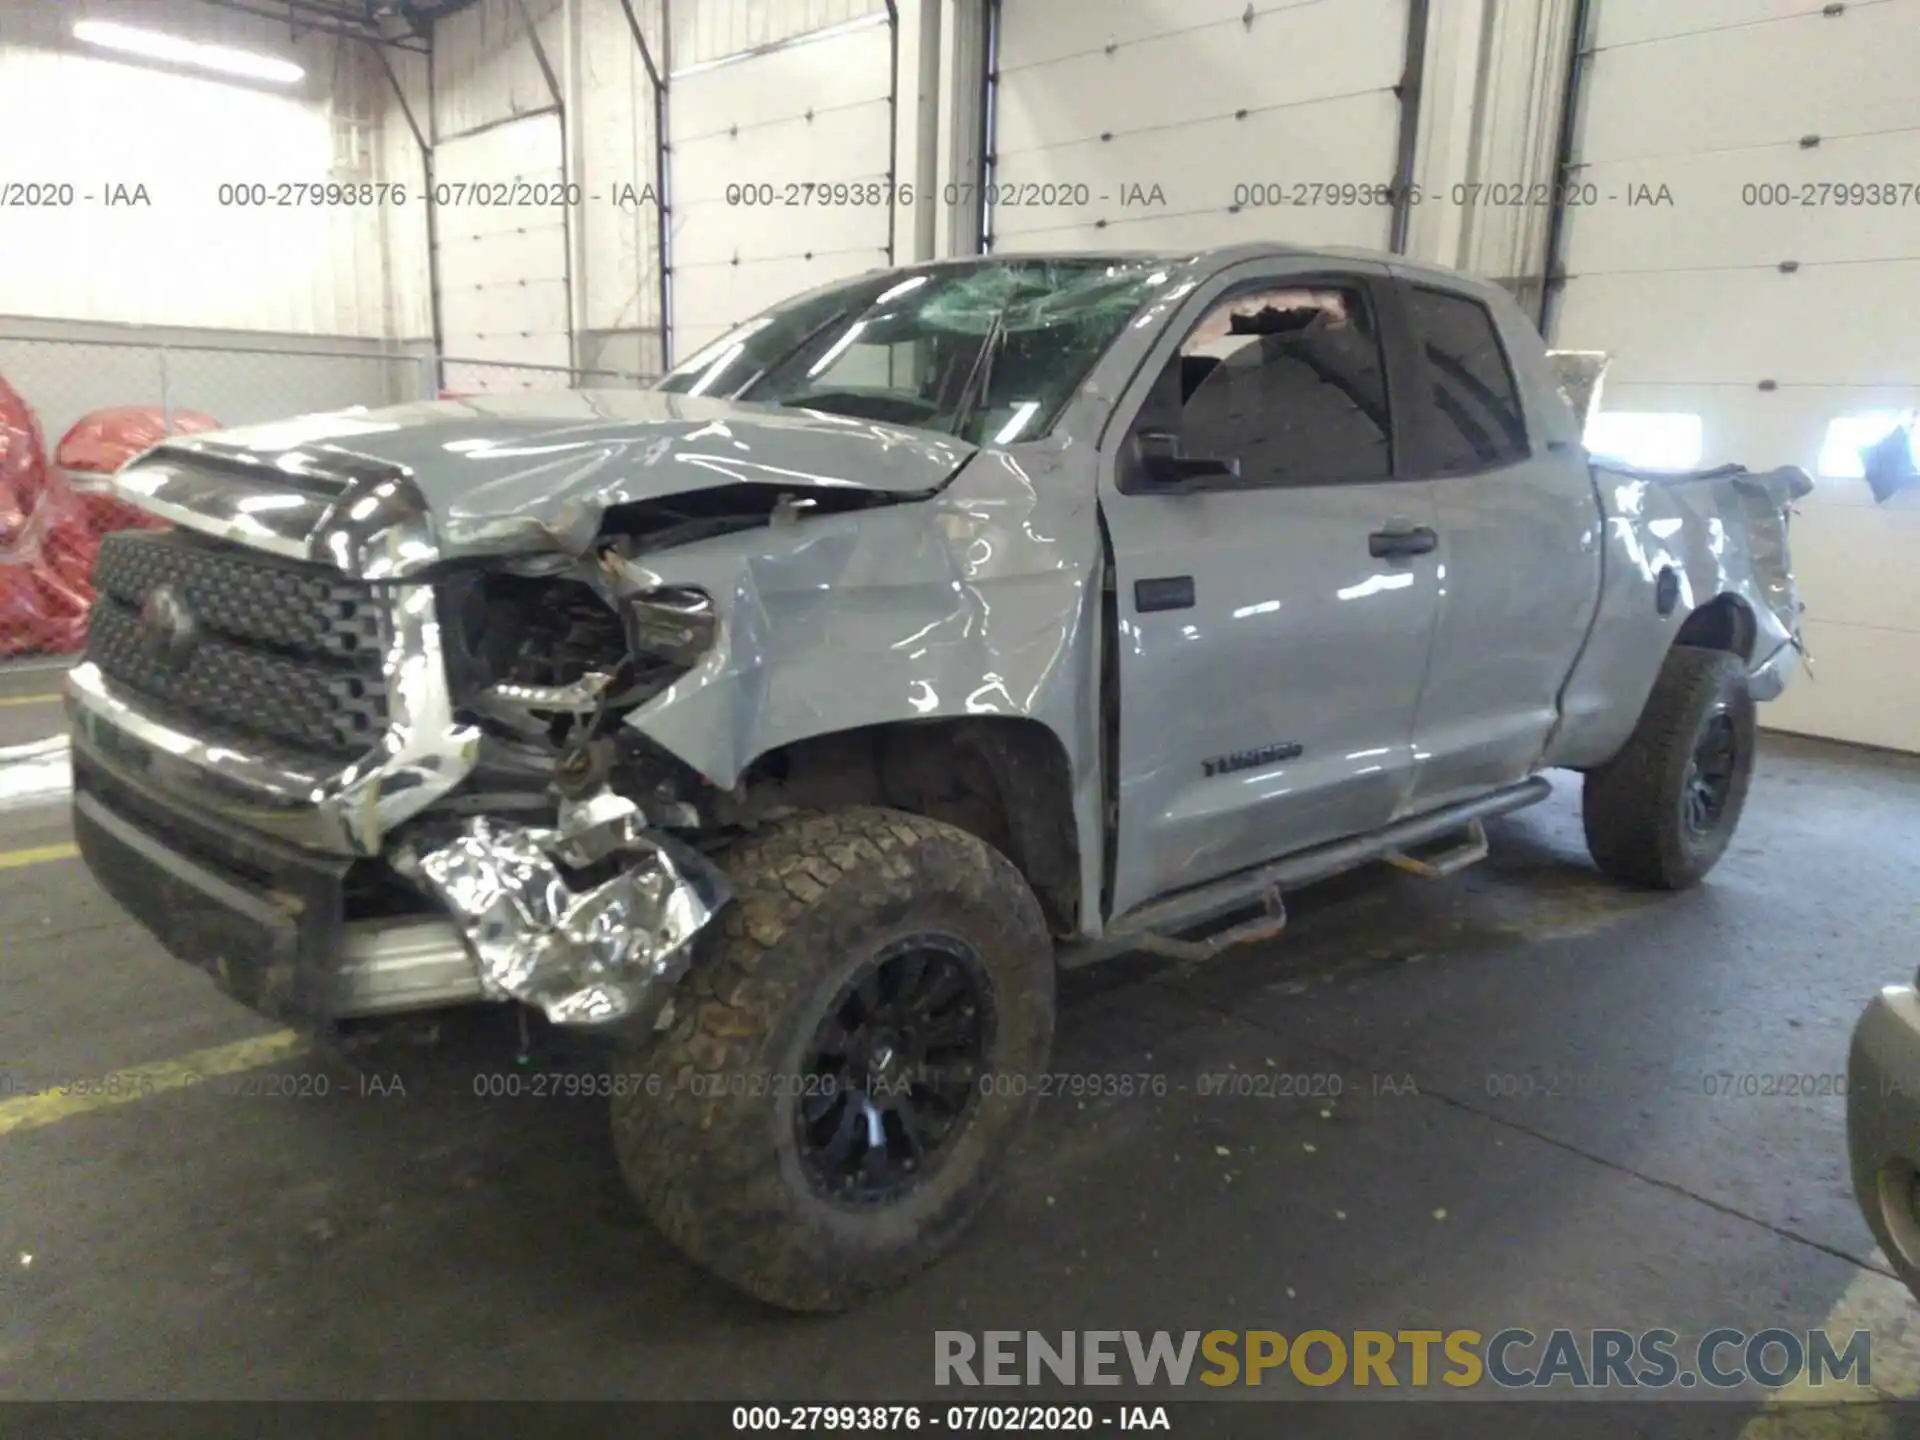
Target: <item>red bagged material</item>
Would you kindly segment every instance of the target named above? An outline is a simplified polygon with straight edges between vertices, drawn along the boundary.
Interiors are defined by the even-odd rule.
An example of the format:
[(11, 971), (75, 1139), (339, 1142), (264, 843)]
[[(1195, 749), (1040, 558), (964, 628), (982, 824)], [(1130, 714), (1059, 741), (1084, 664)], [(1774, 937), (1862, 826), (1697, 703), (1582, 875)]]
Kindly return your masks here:
[(89, 579), (93, 552), (99, 542), (89, 529), (74, 494), (56, 474), (43, 483), (31, 511), (5, 547), (0, 547), (0, 658), (34, 653), (69, 654), (84, 648), (87, 613), (93, 597)]
[[(31, 411), (0, 381), (0, 658), (33, 653), (66, 654), (84, 649), (88, 614), (94, 597), (90, 576), (102, 537), (115, 530), (164, 527), (164, 523), (115, 497), (106, 480), (127, 462), (169, 436), (222, 428), (215, 418), (191, 410), (165, 414), (157, 407), (115, 407), (94, 411), (73, 425), (60, 441), (49, 467)], [(31, 465), (16, 458), (30, 455)]]
[(60, 441), (53, 460), (57, 469), (65, 472), (94, 536), (121, 529), (158, 528), (164, 523), (113, 497), (103, 480), (145, 450), (172, 436), (221, 429), (221, 421), (200, 412), (177, 410), (165, 415), (160, 408), (127, 406), (94, 410), (75, 423)]
[(58, 623), (31, 566), (0, 563), (0, 658), (45, 652), (60, 638)]
[(221, 429), (220, 421), (203, 413), (186, 410), (163, 411), (158, 407), (124, 406), (94, 410), (75, 423), (60, 441), (53, 460), (58, 467), (70, 471), (113, 473), (138, 454), (172, 436)]
[(46, 460), (43, 440), (36, 415), (21, 396), (0, 377), (0, 547), (4, 547), (22, 529), (45, 482)]

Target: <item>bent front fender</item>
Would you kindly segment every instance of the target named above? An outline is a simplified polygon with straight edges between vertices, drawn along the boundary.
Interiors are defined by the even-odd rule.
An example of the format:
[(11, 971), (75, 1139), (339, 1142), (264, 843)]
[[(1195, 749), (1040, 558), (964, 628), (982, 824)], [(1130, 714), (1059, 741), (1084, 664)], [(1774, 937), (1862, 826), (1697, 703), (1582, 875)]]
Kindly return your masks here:
[[(623, 589), (690, 586), (711, 596), (719, 623), (714, 649), (670, 690), (631, 713), (624, 722), (722, 788), (734, 787), (757, 758), (799, 741), (903, 721), (1012, 716), (1038, 722), (1057, 739), (1071, 772), (1083, 895), (1099, 894), (1103, 825), (1100, 803), (1099, 534), (1091, 467), (1070, 451), (1026, 462), (1002, 451), (982, 451), (943, 494), (931, 500), (760, 528), (624, 561)], [(1082, 924), (1098, 924), (1093, 907), (1082, 907)]]

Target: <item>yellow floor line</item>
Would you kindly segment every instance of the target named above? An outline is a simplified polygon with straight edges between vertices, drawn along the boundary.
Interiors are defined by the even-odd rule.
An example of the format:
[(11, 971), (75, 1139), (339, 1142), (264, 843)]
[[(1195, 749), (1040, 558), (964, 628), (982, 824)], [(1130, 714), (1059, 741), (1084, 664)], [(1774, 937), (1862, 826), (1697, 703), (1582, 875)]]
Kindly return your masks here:
[(11, 869), (72, 858), (78, 855), (77, 847), (71, 841), (55, 844), (10, 851), (0, 851), (0, 870)]
[(288, 1029), (163, 1061), (133, 1066), (89, 1079), (66, 1082), (40, 1078), (29, 1071), (20, 1072), (13, 1088), (35, 1083), (49, 1085), (47, 1092), (0, 1101), (0, 1136), (49, 1125), (83, 1114), (168, 1092), (186, 1089), (210, 1079), (269, 1065), (304, 1051), (306, 1038)]
[(1857, 1330), (1871, 1331), (1871, 1390), (1850, 1383), (1814, 1387), (1802, 1380), (1771, 1393), (1768, 1410), (1750, 1421), (1741, 1431), (1740, 1440), (1888, 1440), (1896, 1434), (1893, 1415), (1862, 1408), (1861, 1402), (1881, 1400), (1911, 1401), (1920, 1397), (1920, 1314), (1904, 1285), (1876, 1271), (1861, 1270), (1835, 1304), (1823, 1324), (1836, 1349), (1843, 1348), (1847, 1337)]
[(0, 708), (16, 708), (37, 705), (55, 704), (61, 701), (63, 697), (59, 692), (18, 696), (0, 697)]

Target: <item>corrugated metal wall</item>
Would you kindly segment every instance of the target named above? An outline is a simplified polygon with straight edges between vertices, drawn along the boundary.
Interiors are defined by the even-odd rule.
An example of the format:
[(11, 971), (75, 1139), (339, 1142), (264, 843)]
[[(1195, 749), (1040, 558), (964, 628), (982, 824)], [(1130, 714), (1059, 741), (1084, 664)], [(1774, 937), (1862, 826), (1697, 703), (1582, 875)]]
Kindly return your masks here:
[[(572, 283), (575, 364), (628, 370), (658, 367), (661, 352), (660, 245), (653, 85), (620, 0), (527, 0), (527, 13), (562, 90), (567, 179), (580, 187), (580, 204), (570, 212), (565, 244)], [(554, 100), (516, 0), (485, 0), (434, 27), (434, 119), (440, 141), (552, 109)], [(682, 71), (776, 42), (885, 13), (885, 0), (688, 0), (672, 6), (672, 44), (666, 46), (658, 0), (634, 0), (633, 13), (656, 59)], [(682, 198), (703, 194), (728, 178), (688, 171), (680, 175)], [(823, 165), (822, 178), (840, 178), (841, 159), (830, 153), (808, 154), (806, 163)], [(833, 76), (819, 83), (818, 106), (823, 113), (835, 107)], [(443, 248), (461, 221), (442, 212)], [(865, 144), (859, 173), (871, 171), (873, 146)], [(545, 217), (528, 215), (525, 230), (541, 228)], [(501, 334), (517, 322), (502, 312)], [(692, 166), (701, 158), (690, 150), (682, 163)], [(692, 145), (690, 132), (669, 137)]]
[[(1544, 202), (1552, 195), (1563, 94), (1573, 36), (1575, 0), (1538, 0), (1526, 5), (1504, 0), (1433, 0), (1425, 51), (1415, 176), (1424, 198), (1411, 214), (1408, 252), (1419, 258), (1463, 268), (1507, 284), (1530, 313), (1538, 314), (1554, 207)], [(1521, 194), (1523, 203), (1460, 204), (1459, 197)]]
[(1299, 187), (1386, 188), (1393, 179), (1401, 106), (1394, 92), (1405, 58), (1410, 0), (1340, 0), (1339, 4), (1227, 0), (1003, 0), (996, 58), (990, 230), (994, 250), (1041, 250), (1101, 246), (1147, 249), (1283, 240), (1292, 243), (1386, 247), (1391, 211), (1383, 204), (1292, 199)]
[[(546, 84), (519, 9), (520, 0), (487, 0), (434, 25), (435, 123), (439, 140), (451, 139), (485, 126), (553, 107), (554, 102)], [(525, 8), (550, 58), (562, 53), (565, 40), (565, 0), (524, 0)]]
[[(67, 0), (0, 8), (0, 109), (27, 110), (28, 123), (11, 125), (14, 170), (35, 168), (31, 137), (71, 169), (90, 132), (130, 177), (149, 180), (152, 211), (5, 216), (6, 240), (29, 259), (0, 271), (0, 312), (418, 339), (433, 332), (420, 150), (382, 71), (363, 47), (310, 36), (294, 43), (285, 26), (186, 0), (139, 0), (137, 18), (171, 32), (291, 55), (311, 71), (298, 97), (164, 75), (80, 55), (66, 34), (79, 15), (128, 18), (126, 0)], [(583, 190), (563, 238), (576, 363), (643, 371), (659, 364), (661, 310), (653, 88), (620, 0), (525, 0), (563, 94), (566, 176)], [(1539, 176), (1549, 140), (1570, 0), (1527, 8), (1492, 0), (1434, 0), (1419, 178), (1431, 188), (1466, 179), (1517, 180)], [(433, 103), (427, 104), (426, 63), (399, 53), (391, 56), (421, 124), (448, 139), (555, 106), (517, 0), (486, 0), (436, 26)], [(679, 72), (760, 47), (884, 14), (885, 0), (676, 0), (667, 47), (658, 0), (635, 0), (633, 11), (655, 54)], [(1413, 253), (1522, 279), (1538, 265), (1545, 211), (1469, 212), (1430, 204), (1414, 215)], [(336, 178), (367, 176), (409, 187), (416, 204), (253, 216), (211, 210), (207, 195), (229, 171), (300, 168)], [(962, 190), (976, 174), (982, 0), (933, 0), (942, 13), (939, 176)], [(899, 253), (964, 253), (973, 247), (974, 205), (933, 205), (937, 238), (921, 239), (924, 215), (905, 216)], [(72, 102), (102, 73), (149, 98), (134, 118)], [(870, 169), (871, 136), (858, 156), (809, 151), (808, 168), (827, 178)], [(250, 160), (271, 128), (259, 116), (270, 114), (319, 158), (297, 163), (288, 143)], [(193, 137), (158, 156), (145, 151), (185, 117), (192, 116)], [(699, 156), (687, 153), (680, 178), (689, 205), (717, 182), (687, 169)], [(58, 145), (35, 135), (33, 114), (62, 113)], [(1046, 0), (1005, 0), (1012, 29)], [(922, 0), (902, 0), (909, 41), (927, 12)], [(821, 114), (835, 107), (835, 80), (819, 79)], [(904, 151), (900, 179), (927, 182)], [(1111, 0), (1116, 17), (1141, 0)]]
[(673, 42), (672, 51), (675, 68), (703, 63), (885, 11), (885, 0), (683, 0), (672, 6)]
[[(389, 208), (372, 217), (384, 252), (387, 277), (384, 336), (405, 341), (428, 341), (434, 333), (428, 227), (423, 204), (403, 209)], [(422, 151), (407, 113), (411, 107), (413, 121), (424, 129), (428, 124), (426, 59), (423, 55), (391, 50), (385, 56), (392, 80), (373, 59), (378, 97), (376, 137), (378, 171), (384, 180), (424, 192), (425, 174)]]
[[(542, 51), (558, 86), (565, 133), (556, 157), (580, 202), (565, 208), (514, 207), (522, 214), (484, 216), (444, 208), (441, 214), (443, 313), (446, 307), (449, 261), (460, 234), (470, 243), (484, 229), (499, 250), (497, 282), (566, 275), (571, 286), (572, 363), (625, 371), (657, 371), (660, 361), (658, 210), (653, 86), (620, 0), (527, 0), (524, 17), (517, 0), (484, 0), (434, 26), (434, 118), (441, 147), (467, 143), (457, 138), (556, 109), (555, 98), (539, 59)], [(494, 302), (469, 294), (460, 299), (462, 328), (487, 330), (507, 345), (524, 320), (503, 289)], [(634, 0), (633, 11), (658, 61), (662, 36), (657, 0)], [(530, 261), (537, 276), (501, 248), (558, 230)], [(527, 360), (552, 358), (529, 336)], [(484, 312), (491, 303), (501, 312), (491, 321)]]
[[(661, 362), (657, 202), (645, 197), (658, 191), (653, 86), (619, 0), (574, 0), (577, 28), (573, 89), (576, 99), (571, 124), (575, 161), (587, 190), (604, 197), (583, 207), (576, 230), (576, 264), (578, 347), (581, 364), (621, 371), (657, 370)], [(633, 10), (658, 64), (661, 52), (659, 6), (652, 0), (635, 0)]]
[[(221, 185), (264, 185), (271, 200), (281, 182), (402, 182), (418, 189), (417, 166), (389, 169), (405, 155), (388, 134), (386, 80), (363, 47), (184, 0), (150, 0), (138, 5), (63, 2), (0, 6), (0, 135), (5, 135), (5, 180), (74, 185), (72, 205), (0, 210), (0, 313), (315, 334), (386, 336), (420, 324), (426, 309), (417, 235), (425, 231), (419, 195), (390, 206), (221, 204)], [(307, 70), (306, 80), (283, 92), (122, 63), (71, 38), (72, 25), (83, 18), (117, 21), (290, 59)], [(111, 185), (145, 188), (147, 203), (108, 208), (101, 199)]]
[(675, 314), (673, 359), (685, 359), (766, 308), (822, 284), (888, 264), (897, 238), (886, 184), (891, 158), (891, 41), (884, 11), (865, 19), (730, 61), (677, 71), (671, 87), (674, 174), (673, 249)]

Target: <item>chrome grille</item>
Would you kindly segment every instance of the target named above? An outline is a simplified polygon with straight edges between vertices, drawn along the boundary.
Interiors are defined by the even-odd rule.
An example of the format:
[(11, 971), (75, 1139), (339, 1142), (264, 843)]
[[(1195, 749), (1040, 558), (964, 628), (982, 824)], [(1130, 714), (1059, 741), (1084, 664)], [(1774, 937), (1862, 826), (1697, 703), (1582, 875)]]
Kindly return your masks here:
[[(111, 683), (190, 729), (195, 722), (224, 734), (252, 736), (309, 754), (347, 758), (367, 752), (388, 724), (388, 697), (384, 663), (389, 634), (388, 610), (375, 587), (315, 566), (286, 562), (184, 532), (121, 532), (104, 538), (93, 574), (97, 597), (90, 621), (88, 655)], [(171, 656), (140, 619), (141, 611), (164, 586), (195, 622), (193, 642)]]

